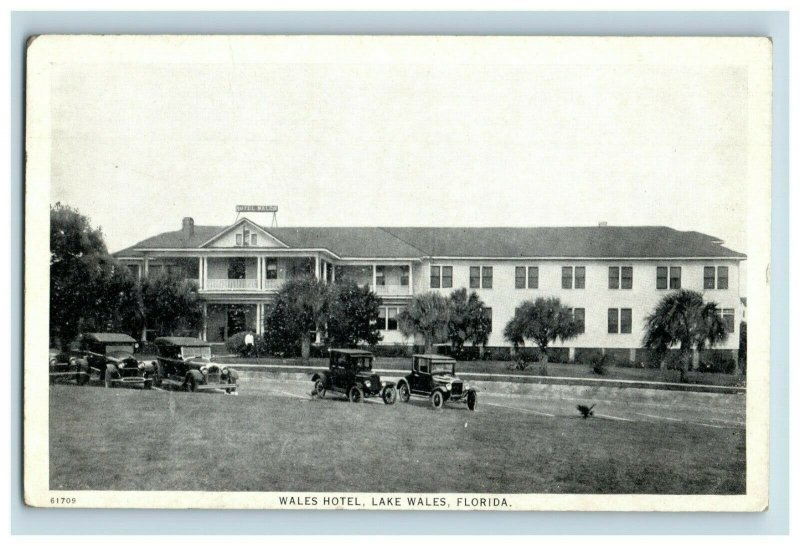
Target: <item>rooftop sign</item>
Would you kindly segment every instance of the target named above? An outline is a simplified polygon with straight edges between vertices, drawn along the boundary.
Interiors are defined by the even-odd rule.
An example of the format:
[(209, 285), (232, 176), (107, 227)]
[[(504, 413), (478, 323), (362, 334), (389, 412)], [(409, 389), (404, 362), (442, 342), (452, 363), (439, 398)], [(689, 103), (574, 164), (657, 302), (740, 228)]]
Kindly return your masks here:
[(278, 206), (254, 205), (236, 205), (236, 213), (249, 212), (259, 213), (261, 212), (270, 213), (274, 213), (278, 211)]

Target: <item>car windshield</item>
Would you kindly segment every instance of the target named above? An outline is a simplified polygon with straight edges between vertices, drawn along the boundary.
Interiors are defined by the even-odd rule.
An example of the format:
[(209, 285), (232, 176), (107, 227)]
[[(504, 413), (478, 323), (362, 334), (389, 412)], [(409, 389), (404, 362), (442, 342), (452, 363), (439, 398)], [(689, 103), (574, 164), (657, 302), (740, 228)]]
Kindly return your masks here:
[(105, 354), (108, 355), (112, 353), (117, 352), (134, 353), (134, 344), (107, 344), (105, 347)]
[(182, 359), (187, 360), (193, 358), (203, 358), (210, 359), (211, 355), (211, 348), (207, 346), (200, 346), (196, 347), (182, 347)]
[(431, 374), (450, 374), (454, 375), (454, 364), (450, 362), (437, 362), (433, 361), (435, 362), (431, 362)]
[(372, 359), (368, 357), (359, 357), (353, 359), (354, 364), (357, 370), (372, 370)]

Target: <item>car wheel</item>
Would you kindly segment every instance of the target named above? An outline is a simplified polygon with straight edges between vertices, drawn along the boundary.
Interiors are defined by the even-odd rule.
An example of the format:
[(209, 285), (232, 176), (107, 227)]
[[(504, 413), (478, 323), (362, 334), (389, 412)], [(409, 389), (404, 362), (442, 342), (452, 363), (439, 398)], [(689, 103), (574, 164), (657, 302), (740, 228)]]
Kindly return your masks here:
[(477, 405), (477, 393), (473, 391), (469, 391), (467, 395), (467, 404), (468, 408), (470, 411), (474, 411)]
[(322, 379), (317, 379), (314, 385), (313, 395), (320, 398), (324, 398), (326, 391), (325, 385)]
[(115, 386), (110, 373), (107, 369), (104, 375), (104, 384), (106, 388), (112, 388)]
[(410, 391), (408, 386), (406, 383), (402, 383), (398, 388), (398, 395), (400, 400), (405, 403), (409, 402), (410, 398)]
[(387, 387), (383, 389), (382, 398), (385, 404), (390, 405), (395, 403), (397, 397), (397, 393), (395, 387)]
[(197, 385), (194, 376), (190, 375), (186, 378), (186, 380), (184, 384), (184, 389), (188, 392), (195, 392), (197, 389)]
[(152, 389), (153, 383), (151, 379), (146, 379), (143, 385), (144, 389), (148, 390)]
[(359, 403), (363, 402), (363, 394), (362, 390), (358, 387), (354, 386), (349, 390), (348, 398), (351, 403)]
[(444, 396), (440, 390), (435, 390), (431, 396), (431, 402), (434, 409), (442, 409), (444, 402)]

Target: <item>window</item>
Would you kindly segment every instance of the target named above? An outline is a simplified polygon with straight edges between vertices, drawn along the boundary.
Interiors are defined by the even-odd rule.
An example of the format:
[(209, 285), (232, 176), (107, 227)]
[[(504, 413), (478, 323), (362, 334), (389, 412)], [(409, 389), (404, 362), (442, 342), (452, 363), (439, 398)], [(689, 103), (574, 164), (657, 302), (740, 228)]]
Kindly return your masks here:
[(629, 308), (624, 308), (620, 309), (616, 308), (608, 308), (608, 333), (614, 334), (618, 333), (625, 334), (630, 334), (632, 331), (632, 310)]
[(572, 284), (573, 279), (572, 274), (572, 267), (566, 266), (562, 268), (562, 289), (572, 289)]
[(720, 266), (716, 267), (712, 266), (706, 266), (704, 269), (704, 289), (728, 289), (728, 266)]
[(376, 286), (385, 286), (385, 270), (384, 266), (375, 266), (375, 280)]
[(441, 288), (441, 270), (440, 266), (431, 266), (430, 273), (430, 288)]
[(585, 308), (575, 308), (570, 310), (572, 317), (576, 324), (578, 329), (578, 333), (582, 334), (585, 333)]
[(397, 318), (400, 308), (396, 307), (391, 307), (381, 306), (379, 308), (378, 323), (379, 330), (398, 330), (398, 323)]
[(717, 289), (728, 289), (728, 266), (719, 266), (717, 269)]
[(621, 289), (632, 289), (633, 277), (632, 267), (626, 266), (621, 268)]
[(725, 328), (725, 332), (729, 334), (733, 334), (735, 326), (734, 317), (734, 309), (719, 309), (718, 312), (724, 323)]
[(528, 289), (538, 289), (539, 271), (538, 266), (532, 266), (528, 268)]
[(608, 308), (608, 333), (615, 334), (619, 332), (619, 317), (617, 308)]
[(704, 269), (704, 289), (715, 289), (715, 268), (712, 266), (705, 266)]
[(242, 234), (236, 234), (236, 240), (235, 242), (236, 246), (242, 246)]
[(681, 267), (669, 267), (669, 274), (670, 276), (669, 281), (669, 285), (670, 289), (681, 289)]
[(620, 267), (609, 267), (609, 282), (608, 289), (619, 289), (619, 281)]
[[(452, 266), (431, 266), (431, 288), (452, 288)], [(405, 282), (401, 277), (401, 284), (408, 285), (408, 271), (405, 267), (402, 274), (405, 275)]]
[(488, 320), (488, 331), (491, 332), (492, 330), (492, 323), (493, 315), (492, 308), (488, 307), (487, 307), (485, 308), (484, 309), (484, 315)]
[(265, 273), (266, 277), (265, 278), (269, 280), (272, 279), (277, 279), (277, 260), (272, 258), (266, 258), (266, 269)]
[(453, 270), (452, 266), (442, 266), (441, 271), (442, 269), (442, 282), (441, 284), (442, 288), (452, 288), (453, 284)]
[(632, 280), (633, 278), (632, 267), (628, 266), (619, 267), (615, 266), (611, 266), (609, 269), (609, 289), (632, 289)]
[(564, 266), (562, 269), (562, 288), (569, 289), (573, 287), (573, 275), (574, 277), (574, 288), (579, 289), (585, 289), (585, 266), (579, 266), (574, 267), (570, 266)]
[(129, 271), (133, 277), (138, 279), (140, 275), (140, 268), (138, 264), (128, 264), (127, 267)]
[(515, 288), (520, 289), (534, 289), (538, 288), (538, 266), (533, 266), (527, 267), (521, 266), (515, 267)]
[(629, 308), (620, 309), (620, 333), (625, 334), (630, 334), (632, 330), (632, 310)]
[(244, 229), (243, 234), (243, 246), (249, 246), (250, 240), (250, 231), (246, 229)]
[(491, 289), (493, 285), (493, 267), (489, 266), (482, 267), (482, 272), (481, 287), (485, 289)]
[(575, 267), (575, 289), (585, 289), (585, 267), (581, 266), (579, 267)]
[(154, 278), (158, 276), (162, 273), (163, 267), (162, 265), (155, 264), (151, 264), (148, 268), (148, 275), (150, 278)]
[(401, 286), (408, 286), (409, 284), (409, 267), (407, 266), (402, 266), (401, 269), (401, 273), (400, 282)]
[(471, 266), (470, 269), (469, 288), (480, 288), (480, 267), (476, 266)]
[(525, 267), (519, 266), (515, 268), (515, 289), (526, 289), (526, 271)]
[(398, 307), (389, 307), (387, 310), (387, 330), (398, 330), (397, 316), (398, 312)]
[(668, 268), (660, 266), (657, 269), (657, 278), (656, 289), (667, 289), (668, 285)]
[(252, 235), (251, 233), (251, 246), (257, 246), (258, 242), (257, 234), (253, 233)]

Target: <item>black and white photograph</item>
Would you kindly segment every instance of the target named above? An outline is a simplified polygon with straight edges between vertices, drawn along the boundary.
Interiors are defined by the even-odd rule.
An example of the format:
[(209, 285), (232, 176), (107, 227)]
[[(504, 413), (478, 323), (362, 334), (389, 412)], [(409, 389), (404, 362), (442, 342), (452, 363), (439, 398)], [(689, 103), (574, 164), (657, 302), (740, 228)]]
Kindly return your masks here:
[(368, 36), (40, 36), (29, 39), (27, 57), (25, 261), (25, 500), (31, 506), (61, 507), (412, 510), (539, 510), (760, 511), (767, 508), (770, 340), (771, 41), (767, 38)]

